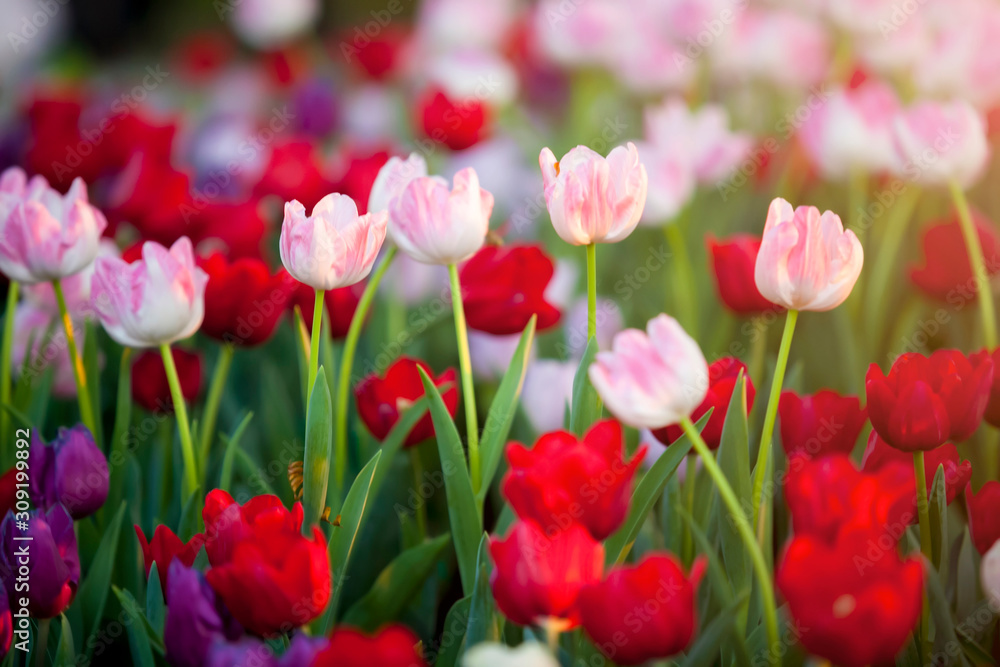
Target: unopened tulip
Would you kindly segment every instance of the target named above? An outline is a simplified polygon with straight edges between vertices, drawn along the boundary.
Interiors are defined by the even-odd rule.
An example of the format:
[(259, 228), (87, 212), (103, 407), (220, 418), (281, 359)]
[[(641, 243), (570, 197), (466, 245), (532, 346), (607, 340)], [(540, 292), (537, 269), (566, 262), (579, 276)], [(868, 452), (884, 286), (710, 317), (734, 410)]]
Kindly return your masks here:
[[(925, 452), (925, 479), (928, 497), (931, 496), (934, 479), (939, 468), (943, 467), (946, 503), (950, 505), (960, 493), (964, 491), (971, 478), (973, 465), (967, 460), (961, 460), (957, 447), (949, 442), (936, 448)], [(891, 446), (873, 430), (869, 437), (867, 446), (862, 457), (862, 469), (866, 472), (875, 472), (894, 462), (905, 464), (912, 469), (913, 465), (913, 455)]]
[(782, 392), (779, 404), (781, 443), (789, 456), (803, 455), (813, 459), (834, 453), (851, 454), (867, 418), (866, 410), (861, 407), (859, 398), (855, 396), (842, 396), (831, 390), (823, 390), (811, 395), (800, 395), (791, 390)]
[(175, 559), (186, 567), (191, 567), (205, 542), (204, 534), (197, 534), (185, 544), (168, 526), (160, 524), (155, 527), (152, 540), (148, 540), (138, 524), (134, 527), (143, 556), (145, 572), (147, 578), (154, 563), (156, 564), (162, 592), (166, 595), (168, 588), (168, 575), (171, 564)]
[(952, 181), (964, 189), (974, 184), (982, 173), (989, 159), (989, 147), (986, 134), (986, 124), (981, 114), (964, 100), (947, 103), (927, 101), (905, 110), (895, 121), (893, 128), (898, 163), (897, 170), (903, 178), (924, 185), (945, 185)]
[(791, 310), (828, 311), (846, 301), (860, 274), (863, 262), (863, 249), (853, 231), (845, 231), (839, 216), (829, 211), (822, 213), (815, 207), (801, 206), (795, 209), (784, 199), (776, 198), (770, 205), (755, 269), (755, 282), (760, 292), (767, 300)]
[(168, 604), (163, 636), (168, 662), (177, 667), (202, 667), (213, 644), (234, 640), (242, 635), (242, 628), (235, 622), (200, 572), (182, 564), (179, 560), (172, 563), (169, 570), (169, 587), (163, 591)]
[(755, 266), (761, 245), (761, 238), (750, 234), (737, 234), (718, 240), (709, 236), (706, 241), (711, 258), (716, 285), (719, 296), (725, 306), (736, 314), (744, 317), (777, 310), (777, 306), (762, 296), (754, 281)]
[(589, 369), (589, 378), (612, 414), (628, 425), (638, 428), (658, 428), (679, 423), (682, 419), (691, 415), (703, 401), (710, 385), (708, 366), (698, 345), (672, 317), (662, 314), (648, 322), (646, 332), (634, 329), (622, 331), (614, 337), (611, 352), (599, 352), (595, 362)]
[(391, 203), (394, 198), (399, 196), (410, 182), (416, 178), (428, 176), (426, 161), (419, 153), (411, 153), (405, 160), (393, 155), (380, 169), (371, 188), (368, 203), (368, 211), (390, 211), (391, 216)]
[[(76, 537), (72, 518), (62, 506), (57, 504), (46, 512), (35, 510), (29, 514), (27, 531), (17, 527), (13, 513), (8, 513), (0, 526), (0, 575), (11, 600), (27, 600), (27, 607), (32, 617), (40, 619), (53, 618), (63, 612), (73, 600), (79, 587), (81, 571)], [(25, 543), (30, 545), (30, 558), (26, 565), (18, 554)], [(17, 582), (19, 578), (31, 583), (25, 591)]]
[[(205, 293), (205, 317), (200, 331), (211, 338), (236, 345), (253, 346), (266, 342), (273, 333), (297, 284), (283, 269), (273, 275), (264, 262), (253, 258), (244, 258), (229, 262), (224, 255), (217, 253), (199, 262), (199, 266), (209, 275)], [(312, 310), (303, 310), (307, 314), (312, 314)]]
[(978, 493), (974, 493), (971, 483), (966, 485), (965, 498), (968, 512), (970, 536), (975, 547), (980, 554), (986, 554), (1000, 538), (1000, 514), (996, 511), (1000, 503), (1000, 482), (989, 480), (981, 487)]
[(399, 196), (392, 198), (389, 215), (392, 239), (403, 252), (421, 263), (447, 265), (459, 263), (475, 254), (484, 244), (494, 204), (493, 194), (481, 188), (475, 169), (467, 168), (456, 173), (450, 191), (446, 180), (437, 176), (415, 178), (408, 183)]
[(337, 628), (330, 637), (328, 646), (315, 656), (312, 667), (368, 667), (373, 664), (383, 667), (428, 667), (418, 649), (420, 640), (411, 630), (401, 625), (388, 625), (373, 635), (368, 635), (354, 628), (343, 626)]
[(316, 289), (330, 290), (355, 284), (368, 276), (385, 238), (387, 226), (387, 211), (370, 212), (360, 216), (353, 200), (345, 195), (334, 193), (321, 198), (308, 217), (303, 205), (296, 200), (286, 203), (280, 239), (280, 253), (282, 262), (286, 269), (295, 279)]
[(90, 299), (103, 327), (114, 340), (124, 346), (141, 348), (156, 347), (189, 337), (195, 333), (201, 325), (204, 315), (204, 294), (208, 276), (195, 265), (191, 241), (183, 236), (168, 249), (150, 240), (142, 245), (142, 260), (130, 264), (121, 259), (110, 257), (97, 258)]
[(11, 279), (30, 284), (60, 279), (77, 273), (93, 262), (98, 253), (101, 236), (107, 225), (104, 215), (89, 203), (86, 186), (82, 179), (76, 177), (65, 195), (52, 188), (44, 177), (36, 176), (25, 182), (24, 173), (15, 167), (4, 172), (0, 195), (0, 270)]
[(82, 424), (69, 429), (60, 429), (58, 436), (49, 446), (33, 434), (29, 458), (29, 465), (32, 472), (30, 480), (30, 494), (36, 507), (47, 510), (58, 503), (64, 507), (75, 521), (89, 516), (102, 507), (107, 496), (109, 485), (109, 472), (107, 459), (95, 443), (90, 431)]
[(651, 554), (633, 566), (615, 567), (601, 583), (588, 585), (581, 591), (578, 602), (583, 627), (601, 652), (610, 660), (619, 665), (638, 665), (676, 655), (685, 649), (692, 639), (696, 625), (696, 604), (695, 593), (706, 566), (704, 558), (696, 560), (689, 575), (685, 573), (675, 557), (669, 554)]
[(575, 245), (588, 245), (594, 243), (615, 243), (627, 237), (635, 228), (642, 214), (647, 194), (648, 178), (635, 144), (629, 143), (626, 147), (618, 146), (605, 158), (588, 147), (578, 146), (572, 149), (558, 162), (550, 149), (544, 147), (539, 158), (543, 178), (545, 199), (552, 223), (558, 235), (566, 242)]

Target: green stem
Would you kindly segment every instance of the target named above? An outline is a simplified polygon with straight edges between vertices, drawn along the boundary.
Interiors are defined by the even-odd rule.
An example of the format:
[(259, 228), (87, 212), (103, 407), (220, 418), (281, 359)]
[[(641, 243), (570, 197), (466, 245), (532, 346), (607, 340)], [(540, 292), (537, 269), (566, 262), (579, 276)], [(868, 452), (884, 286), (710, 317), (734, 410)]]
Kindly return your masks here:
[(975, 281), (983, 329), (984, 343), (988, 351), (993, 351), (997, 346), (997, 332), (992, 292), (990, 288), (989, 276), (978, 232), (972, 218), (968, 203), (964, 193), (958, 184), (952, 181), (949, 186), (953, 200), (959, 216), (960, 223)]
[(675, 306), (677, 310), (677, 318), (683, 327), (692, 337), (696, 337), (695, 305), (693, 299), (695, 294), (693, 274), (693, 270), (688, 253), (687, 248), (680, 225), (681, 221), (664, 226), (665, 236), (671, 251), (674, 271), (673, 282), (673, 287)]
[(735, 494), (709, 448), (694, 425), (688, 417), (684, 417), (679, 424), (692, 442), (695, 450), (702, 460), (705, 469), (717, 486), (721, 499), (726, 506), (750, 556), (760, 587), (759, 591), (763, 605), (764, 619), (769, 646), (777, 646), (779, 642), (775, 597), (769, 569), (757, 540), (744, 512)]
[(43, 667), (46, 663), (48, 639), (51, 619), (46, 618), (38, 620), (38, 632), (34, 648), (34, 661), (35, 667)]
[(770, 391), (753, 479), (752, 498), (754, 511), (753, 516), (753, 525), (757, 526), (762, 509), (766, 504), (763, 497), (763, 491), (770, 463), (769, 459), (778, 406), (795, 326), (797, 321), (798, 311), (790, 309), (787, 314)]
[(315, 294), (314, 309), (311, 336), (309, 364), (309, 370), (306, 389), (307, 397), (311, 394), (312, 390), (318, 371), (320, 338), (322, 330), (324, 300), (325, 290), (320, 289), (316, 289)]
[[(11, 371), (12, 363), (11, 359), (14, 330), (14, 323), (16, 307), (18, 302), (19, 283), (12, 280), (9, 284), (5, 314), (2, 345), (0, 345), (0, 404), (9, 405), (11, 401)], [(5, 409), (0, 409), (0, 441), (4, 446), (0, 454), (0, 463), (5, 466), (8, 464), (7, 449), (10, 415)]]
[(353, 363), (361, 330), (366, 319), (379, 285), (392, 262), (397, 251), (396, 246), (390, 246), (381, 262), (371, 275), (366, 285), (351, 321), (344, 343), (340, 364), (336, 399), (337, 405), (335, 416), (334, 463), (338, 494), (343, 487), (347, 464), (347, 429), (351, 374), (353, 370)]
[(588, 341), (596, 336), (596, 315), (597, 305), (596, 298), (597, 294), (596, 283), (596, 244), (592, 243), (587, 246), (586, 254), (587, 258), (587, 279), (588, 301)]
[(932, 557), (932, 548), (930, 534), (930, 524), (929, 507), (926, 482), (925, 460), (923, 451), (915, 451), (914, 456), (914, 470), (917, 494), (917, 505), (919, 521), (919, 528), (921, 551), (930, 561)]
[(885, 224), (884, 230), (869, 280), (869, 287), (866, 293), (866, 322), (871, 340), (877, 345), (881, 343), (882, 330), (885, 319), (884, 311), (886, 306), (884, 298), (893, 273), (896, 261), (905, 239), (908, 224), (920, 198), (920, 190), (914, 184), (910, 184), (892, 209)]
[(207, 463), (216, 424), (219, 408), (234, 355), (235, 347), (232, 343), (226, 343), (222, 347), (217, 361), (202, 417), (200, 441), (200, 453), (199, 462), (202, 470), (207, 470)]
[(169, 343), (165, 343), (160, 345), (160, 350), (169, 384), (180, 437), (185, 468), (186, 493), (182, 494), (185, 498), (198, 487), (198, 477), (197, 466), (185, 402)]
[(419, 503), (415, 509), (417, 529), (421, 542), (425, 541), (427, 536), (427, 520), (426, 499), (421, 497), (420, 487), (423, 480), (423, 468), (418, 447), (414, 446), (409, 449), (414, 480), (414, 490)]
[[(478, 495), (481, 487), (481, 475), (478, 436), (478, 422), (467, 330), (457, 267), (453, 263), (449, 267), (449, 273), (462, 382), (462, 401), (465, 407), (470, 473), (474, 493)], [(588, 249), (588, 255), (592, 252), (593, 244)]]
[(60, 280), (56, 279), (52, 282), (67, 340), (67, 345), (73, 368), (77, 392), (78, 403), (82, 421), (92, 434), (96, 434), (95, 421), (89, 393), (84, 365), (77, 348), (73, 326), (66, 304)]
[[(691, 452), (686, 458), (686, 463), (684, 485), (685, 508), (689, 515), (693, 517), (694, 513), (696, 482), (696, 468), (697, 454)], [(690, 527), (686, 526), (682, 536), (682, 553), (685, 564), (690, 564), (693, 559), (693, 538)]]

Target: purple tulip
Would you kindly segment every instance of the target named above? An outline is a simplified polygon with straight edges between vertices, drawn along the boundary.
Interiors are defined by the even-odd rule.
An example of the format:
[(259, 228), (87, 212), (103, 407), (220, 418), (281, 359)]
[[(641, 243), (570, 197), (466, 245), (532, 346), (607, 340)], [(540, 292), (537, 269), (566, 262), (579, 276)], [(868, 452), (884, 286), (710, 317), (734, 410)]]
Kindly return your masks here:
[(295, 92), (292, 99), (292, 106), (298, 128), (303, 133), (319, 138), (325, 137), (332, 133), (338, 124), (339, 116), (339, 105), (334, 83), (327, 79), (317, 77), (304, 82)]
[(325, 637), (312, 637), (299, 633), (294, 636), (289, 647), (280, 657), (275, 655), (274, 650), (261, 640), (249, 636), (233, 643), (219, 641), (212, 646), (205, 663), (205, 667), (298, 667), (311, 664), (315, 656), (329, 644)]
[(32, 472), (30, 480), (30, 495), (34, 504), (46, 510), (58, 503), (64, 506), (74, 520), (85, 518), (100, 509), (107, 497), (109, 485), (109, 471), (107, 459), (96, 445), (89, 430), (81, 424), (69, 429), (60, 429), (58, 436), (48, 447), (41, 439), (33, 435), (28, 466)]
[(218, 599), (202, 574), (195, 569), (186, 567), (176, 558), (169, 567), (168, 586), (166, 598), (169, 602), (163, 636), (168, 662), (176, 667), (199, 667), (205, 663), (213, 643), (236, 639), (242, 635), (242, 628), (234, 621)]
[[(51, 618), (57, 616), (70, 605), (77, 591), (80, 578), (80, 566), (73, 521), (66, 509), (57, 504), (46, 513), (37, 510), (30, 513), (26, 528), (21, 520), (16, 519), (13, 512), (9, 512), (0, 525), (0, 575), (11, 601), (27, 597), (29, 613), (36, 618)], [(30, 588), (26, 591), (16, 589), (17, 583), (25, 581), (23, 570), (26, 566)], [(20, 563), (26, 547), (28, 556), (27, 566)]]

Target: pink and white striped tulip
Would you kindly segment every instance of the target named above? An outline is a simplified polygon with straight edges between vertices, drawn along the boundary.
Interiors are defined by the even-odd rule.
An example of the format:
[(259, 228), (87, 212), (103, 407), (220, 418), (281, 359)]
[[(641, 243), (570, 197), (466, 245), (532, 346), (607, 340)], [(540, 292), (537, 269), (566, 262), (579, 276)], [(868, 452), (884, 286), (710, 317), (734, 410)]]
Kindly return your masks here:
[(894, 123), (893, 130), (898, 162), (897, 166), (900, 176), (910, 181), (925, 185), (944, 185), (953, 181), (964, 189), (974, 184), (982, 174), (988, 161), (989, 151), (985, 121), (981, 114), (965, 101), (946, 103), (927, 101), (918, 104), (902, 112)]
[(625, 424), (638, 428), (656, 428), (676, 424), (693, 412), (705, 398), (709, 385), (708, 366), (699, 346), (682, 328), (677, 321), (664, 313), (648, 322), (646, 332), (630, 328), (615, 335), (611, 352), (600, 352), (588, 372), (591, 382), (613, 415)]
[(640, 161), (637, 147), (631, 141), (626, 147), (618, 146), (605, 158), (586, 146), (578, 146), (572, 149), (558, 162), (549, 147), (542, 150), (539, 159), (544, 185), (544, 193), (548, 210), (556, 232), (566, 242), (575, 245), (588, 245), (594, 243), (615, 243), (627, 237), (635, 228), (641, 218), (647, 195), (648, 181), (646, 169)]
[(195, 265), (192, 245), (188, 237), (181, 237), (169, 249), (151, 240), (142, 245), (142, 259), (130, 264), (116, 257), (100, 257), (96, 262), (91, 291), (91, 304), (108, 334), (121, 345), (139, 348), (154, 347), (190, 337), (201, 326), (204, 315), (204, 296), (208, 275)]
[(23, 171), (16, 167), (6, 170), (0, 178), (0, 270), (10, 278), (28, 284), (51, 281), (73, 275), (92, 263), (97, 255), (101, 236), (107, 225), (104, 215), (89, 203), (86, 186), (82, 179), (76, 178), (65, 195), (52, 188), (44, 177), (36, 176), (27, 181)]
[(426, 162), (422, 156), (413, 152), (405, 160), (393, 155), (382, 167), (378, 173), (370, 191), (368, 206), (368, 212), (389, 211), (392, 200), (401, 194), (412, 179), (428, 176), (428, 172)]
[(386, 236), (388, 214), (385, 210), (371, 212), (359, 216), (356, 204), (348, 195), (333, 193), (322, 198), (314, 207), (310, 216), (306, 215), (304, 206), (296, 200), (286, 203), (279, 245), (281, 260), (286, 270), (297, 280), (316, 289), (331, 290), (356, 284), (368, 276)]
[(474, 255), (484, 244), (494, 203), (493, 194), (480, 187), (479, 179), (474, 169), (466, 168), (455, 174), (451, 191), (446, 180), (438, 176), (417, 178), (410, 181), (399, 196), (393, 199), (390, 205), (390, 225), (392, 239), (403, 252), (421, 263), (447, 265), (456, 264)]
[(765, 226), (762, 242), (755, 266), (755, 282), (758, 289), (767, 300), (791, 310), (825, 311), (833, 309), (847, 299), (860, 274), (864, 260), (862, 245), (852, 230), (845, 231), (839, 217), (829, 210), (821, 214), (815, 206), (801, 206), (795, 209), (784, 199), (776, 198), (770, 205)]

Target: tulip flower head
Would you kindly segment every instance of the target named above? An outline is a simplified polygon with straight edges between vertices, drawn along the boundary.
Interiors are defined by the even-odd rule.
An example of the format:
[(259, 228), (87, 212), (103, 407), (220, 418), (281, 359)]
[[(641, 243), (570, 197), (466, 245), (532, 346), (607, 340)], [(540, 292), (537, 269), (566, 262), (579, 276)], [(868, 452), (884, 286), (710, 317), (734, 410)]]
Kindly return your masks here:
[(90, 431), (82, 424), (69, 429), (60, 429), (57, 439), (48, 446), (33, 433), (28, 465), (32, 471), (30, 482), (30, 495), (35, 506), (47, 510), (60, 503), (75, 521), (89, 516), (102, 507), (107, 496), (109, 485), (109, 472), (107, 459), (95, 443)]
[(641, 218), (647, 195), (648, 181), (646, 169), (640, 161), (637, 147), (630, 142), (626, 147), (618, 146), (605, 158), (586, 146), (575, 146), (558, 162), (550, 149), (544, 147), (539, 158), (543, 179), (546, 203), (555, 231), (565, 241), (573, 245), (588, 245), (594, 243), (616, 243), (632, 233)]
[(842, 396), (831, 390), (823, 390), (811, 395), (800, 395), (791, 390), (782, 392), (779, 405), (781, 444), (789, 456), (806, 456), (810, 458), (817, 458), (834, 453), (851, 454), (867, 418), (867, 413), (856, 396)]
[(280, 254), (283, 265), (295, 279), (316, 289), (330, 290), (355, 284), (368, 276), (385, 238), (387, 226), (387, 211), (377, 211), (359, 215), (356, 204), (349, 196), (333, 193), (324, 197), (313, 207), (311, 215), (307, 216), (303, 205), (295, 199), (286, 203), (280, 239)]
[(706, 241), (709, 252), (718, 293), (724, 305), (736, 314), (744, 317), (777, 310), (777, 306), (762, 296), (754, 281), (755, 266), (761, 245), (761, 238), (750, 234), (736, 234), (727, 238), (718, 240), (709, 236)]
[[(11, 600), (28, 599), (27, 608), (32, 617), (42, 619), (53, 618), (63, 612), (73, 600), (79, 587), (81, 572), (76, 536), (71, 515), (58, 503), (46, 512), (35, 510), (30, 513), (27, 531), (18, 527), (13, 513), (8, 513), (0, 526), (0, 576)], [(26, 543), (30, 544), (30, 562), (26, 565), (16, 552)], [(20, 590), (16, 580), (25, 577), (31, 582), (27, 591)]]
[(92, 285), (91, 302), (104, 328), (115, 341), (124, 346), (141, 348), (156, 347), (189, 337), (198, 330), (204, 317), (204, 296), (208, 275), (195, 265), (191, 241), (183, 236), (168, 249), (153, 241), (148, 241), (142, 245), (142, 259), (131, 264), (114, 257), (101, 257), (97, 259)]
[(1000, 482), (989, 480), (981, 487), (978, 493), (973, 492), (971, 483), (967, 484), (965, 491), (965, 499), (968, 512), (970, 536), (975, 547), (980, 554), (986, 554), (1000, 539), (1000, 514), (995, 510), (1000, 504)]
[[(420, 154), (413, 152), (405, 160), (393, 155), (380, 169), (371, 188), (368, 203), (368, 211), (390, 211), (391, 216), (391, 203), (394, 198), (399, 196), (410, 182), (416, 178), (426, 177), (428, 173), (426, 162)], [(391, 224), (389, 228), (391, 238)]]
[(758, 289), (765, 299), (791, 310), (828, 311), (846, 301), (859, 276), (863, 262), (863, 249), (853, 231), (845, 231), (839, 217), (828, 210), (821, 215), (817, 207), (801, 206), (795, 209), (784, 199), (778, 198), (770, 204), (760, 249), (755, 266), (755, 281)]
[(658, 428), (676, 424), (693, 413), (704, 400), (710, 385), (708, 365), (698, 345), (672, 317), (662, 314), (648, 322), (646, 331), (628, 329), (615, 335), (611, 352), (600, 352), (588, 372), (592, 383), (612, 414), (625, 423), (636, 428)]
[[(972, 476), (972, 463), (967, 460), (962, 460), (956, 446), (948, 442), (936, 448), (925, 452), (925, 485), (927, 489), (928, 497), (932, 497), (933, 483), (939, 468), (943, 468), (943, 477), (945, 484), (945, 502), (950, 505), (966, 488)], [(891, 446), (873, 430), (869, 436), (868, 443), (862, 457), (862, 469), (866, 472), (878, 471), (894, 462), (901, 463), (912, 469), (913, 455)]]
[(947, 103), (928, 101), (916, 105), (902, 112), (895, 120), (893, 130), (898, 162), (897, 169), (902, 177), (922, 185), (943, 185), (954, 182), (964, 189), (974, 184), (982, 174), (989, 159), (989, 145), (987, 139), (985, 122), (980, 113), (964, 100)]
[(162, 524), (155, 527), (152, 540), (148, 540), (142, 530), (138, 525), (133, 526), (142, 552), (146, 577), (148, 577), (154, 563), (156, 564), (162, 591), (166, 594), (168, 587), (168, 576), (172, 564), (175, 559), (186, 567), (191, 567), (205, 542), (205, 535), (200, 533), (193, 536), (186, 544), (168, 527)]
[(170, 664), (185, 667), (197, 667), (206, 664), (206, 657), (214, 643), (237, 640), (242, 634), (242, 628), (235, 622), (200, 572), (185, 565), (178, 559), (169, 566), (169, 587), (163, 590), (168, 604), (163, 636), (167, 657)]
[(314, 667), (367, 667), (371, 665), (378, 665), (382, 667), (428, 667), (418, 651), (419, 639), (411, 630), (401, 625), (390, 625), (383, 628), (373, 635), (368, 635), (355, 628), (344, 626), (338, 626), (330, 637), (328, 646), (317, 654), (311, 664)]

